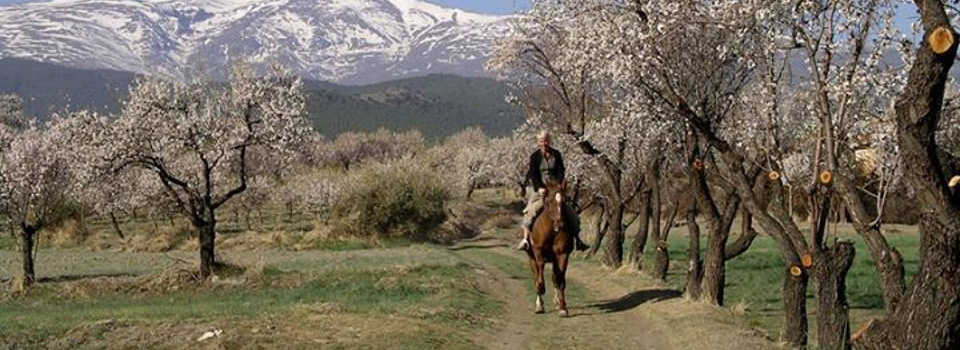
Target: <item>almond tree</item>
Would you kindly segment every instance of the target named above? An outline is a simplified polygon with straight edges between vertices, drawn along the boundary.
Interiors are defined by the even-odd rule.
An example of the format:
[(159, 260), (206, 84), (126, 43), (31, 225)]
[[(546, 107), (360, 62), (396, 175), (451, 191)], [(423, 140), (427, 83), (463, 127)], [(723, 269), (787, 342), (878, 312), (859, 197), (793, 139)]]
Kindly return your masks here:
[[(833, 177), (833, 186), (818, 187), (812, 184), (807, 186), (808, 202), (813, 214), (810, 221), (814, 264), (821, 300), (832, 299), (825, 294), (831, 294), (846, 308), (845, 298), (836, 295), (842, 287), (843, 277), (826, 268), (837, 264), (847, 265), (852, 256), (841, 256), (824, 242), (823, 232), (817, 229), (818, 219), (829, 212), (819, 212), (818, 207), (828, 208), (832, 197), (839, 196), (850, 213), (856, 231), (864, 238), (880, 278), (885, 304), (889, 311), (897, 305), (904, 290), (903, 264), (900, 253), (887, 242), (881, 232), (883, 206), (879, 205), (878, 216), (869, 215), (855, 182), (857, 162), (854, 147), (858, 138), (869, 138), (881, 164), (880, 173), (882, 182), (877, 195), (878, 204), (885, 203), (884, 194), (895, 174), (899, 156), (891, 141), (894, 136), (891, 108), (894, 94), (902, 87), (905, 76), (902, 68), (883, 64), (883, 56), (889, 53), (898, 34), (893, 23), (894, 3), (890, 1), (864, 0), (860, 1), (831, 1), (810, 3), (794, 8), (790, 16), (778, 17), (785, 20), (784, 32), (792, 38), (787, 45), (804, 58), (810, 82), (806, 88), (810, 90), (805, 103), (809, 115), (814, 116), (820, 124), (811, 171), (816, 174), (827, 172)], [(837, 326), (846, 321), (844, 316), (832, 322)], [(839, 340), (820, 339), (835, 345)], [(817, 317), (837, 317), (829, 314)]]
[(936, 135), (940, 125), (946, 85), (957, 51), (956, 31), (952, 27), (944, 2), (937, 0), (917, 0), (924, 40), (918, 44), (907, 82), (895, 105), (898, 142), (905, 164), (905, 180), (914, 190), (917, 207), (921, 212), (919, 229), (920, 239), (920, 267), (899, 303), (895, 305), (886, 319), (870, 323), (853, 338), (858, 349), (955, 349), (960, 347), (960, 272), (957, 268), (960, 263), (960, 195), (950, 190), (944, 164), (941, 160), (941, 146), (937, 142)]
[(66, 141), (60, 118), (55, 116), (45, 127), (35, 123), (27, 123), (21, 130), (15, 130), (5, 125), (0, 125), (0, 211), (18, 227), (23, 271), (20, 288), (28, 287), (36, 282), (35, 261), (38, 234), (41, 230), (57, 223), (64, 218), (64, 205), (75, 183), (65, 155), (58, 147)]
[(182, 83), (150, 78), (141, 79), (131, 88), (129, 100), (125, 104), (121, 115), (115, 119), (87, 119), (76, 132), (94, 149), (82, 153), (91, 155), (90, 161), (99, 168), (109, 171), (121, 171), (132, 168), (140, 168), (152, 173), (162, 185), (165, 193), (188, 218), (198, 234), (200, 246), (200, 277), (210, 277), (215, 266), (216, 210), (245, 191), (256, 170), (269, 168), (262, 165), (253, 167), (250, 154), (258, 150), (271, 156), (263, 158), (276, 162), (289, 160), (309, 138), (310, 130), (304, 118), (304, 98), (299, 79), (278, 68), (259, 78), (249, 69), (241, 66), (236, 69), (226, 87), (203, 81)]
[(492, 154), (488, 156), (494, 157), (492, 181), (494, 184), (509, 188), (515, 188), (515, 193), (522, 198), (526, 198), (526, 181), (528, 156), (532, 148), (529, 135), (535, 135), (535, 132), (530, 132), (521, 127), (514, 131), (511, 135), (497, 138), (491, 140), (490, 150)]
[(355, 132), (348, 132), (341, 134), (329, 145), (330, 149), (326, 151), (330, 162), (341, 166), (346, 170), (367, 161), (383, 161), (398, 158), (421, 151), (424, 147), (424, 139), (422, 134), (418, 131), (395, 132), (382, 128), (373, 133)]
[(452, 183), (464, 190), (466, 198), (470, 199), (477, 188), (487, 185), (492, 181), (494, 170), (495, 159), (490, 145), (490, 140), (480, 128), (471, 127), (445, 138), (441, 151), (449, 154), (446, 158), (451, 163), (449, 167)]

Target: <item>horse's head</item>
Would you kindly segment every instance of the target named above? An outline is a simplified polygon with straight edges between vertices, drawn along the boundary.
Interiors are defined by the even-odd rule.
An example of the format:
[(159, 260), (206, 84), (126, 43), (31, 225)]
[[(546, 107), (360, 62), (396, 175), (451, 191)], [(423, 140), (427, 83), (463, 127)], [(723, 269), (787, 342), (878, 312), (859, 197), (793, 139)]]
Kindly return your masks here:
[(562, 212), (563, 201), (565, 200), (564, 193), (567, 185), (563, 182), (551, 182), (546, 183), (547, 194), (545, 199), (544, 197), (545, 212), (552, 222), (554, 231), (557, 232), (563, 228), (564, 222)]

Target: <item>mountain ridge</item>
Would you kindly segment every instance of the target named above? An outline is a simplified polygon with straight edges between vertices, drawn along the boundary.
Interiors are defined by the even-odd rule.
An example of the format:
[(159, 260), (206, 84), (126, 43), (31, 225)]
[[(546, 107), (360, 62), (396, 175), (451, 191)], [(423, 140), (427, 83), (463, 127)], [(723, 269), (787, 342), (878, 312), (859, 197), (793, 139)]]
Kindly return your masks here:
[(234, 62), (244, 60), (261, 67), (275, 60), (308, 79), (332, 81), (343, 84), (366, 84), (433, 73), (444, 73), (467, 76), (486, 76), (482, 66), (496, 39), (510, 30), (510, 16), (483, 15), (415, 0), (168, 0), (156, 2), (136, 0), (55, 0), (0, 6), (0, 57), (14, 57), (59, 64), (77, 68), (118, 70), (183, 78), (193, 70), (223, 77)]

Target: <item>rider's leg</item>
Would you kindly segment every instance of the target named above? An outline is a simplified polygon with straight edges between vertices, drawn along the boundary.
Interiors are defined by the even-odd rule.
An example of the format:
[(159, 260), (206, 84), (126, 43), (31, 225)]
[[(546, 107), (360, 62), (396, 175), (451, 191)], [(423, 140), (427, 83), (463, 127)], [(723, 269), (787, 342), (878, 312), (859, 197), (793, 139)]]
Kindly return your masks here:
[(580, 251), (589, 249), (589, 245), (588, 245), (580, 238), (581, 226), (579, 215), (577, 213), (570, 204), (569, 202), (565, 201), (563, 206), (563, 210), (567, 213), (565, 215), (568, 219), (568, 223), (571, 227), (571, 233), (573, 234), (575, 242), (575, 249)]
[(532, 229), (534, 219), (543, 206), (539, 195), (533, 195), (527, 206), (524, 210), (524, 216), (521, 225), (523, 232), (523, 237), (516, 247), (519, 250), (525, 250), (529, 243), (530, 232)]

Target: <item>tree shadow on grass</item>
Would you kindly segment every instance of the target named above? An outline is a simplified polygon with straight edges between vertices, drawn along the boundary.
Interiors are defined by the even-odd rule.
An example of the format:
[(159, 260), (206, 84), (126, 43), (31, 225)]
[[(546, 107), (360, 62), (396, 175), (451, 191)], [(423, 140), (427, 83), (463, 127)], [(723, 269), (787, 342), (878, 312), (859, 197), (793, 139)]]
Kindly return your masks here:
[[(587, 305), (581, 309), (585, 312), (579, 312), (572, 315), (573, 317), (578, 316), (587, 316), (614, 313), (631, 310), (642, 304), (650, 302), (654, 302), (678, 298), (682, 295), (681, 291), (664, 289), (654, 289), (650, 290), (641, 290), (633, 292), (616, 299), (609, 300)], [(573, 309), (579, 309), (581, 308), (570, 308)], [(589, 312), (594, 310), (597, 312)]]

